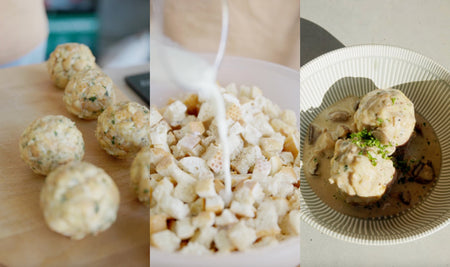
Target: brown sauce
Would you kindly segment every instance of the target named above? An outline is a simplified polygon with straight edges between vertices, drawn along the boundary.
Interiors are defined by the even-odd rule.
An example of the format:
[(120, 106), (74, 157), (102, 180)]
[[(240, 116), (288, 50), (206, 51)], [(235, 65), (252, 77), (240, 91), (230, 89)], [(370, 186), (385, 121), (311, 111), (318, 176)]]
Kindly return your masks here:
[[(318, 197), (329, 206), (337, 211), (347, 215), (363, 218), (374, 218), (399, 215), (419, 205), (431, 192), (439, 176), (441, 164), (441, 149), (436, 136), (429, 122), (416, 112), (416, 127), (408, 143), (401, 147), (397, 147), (396, 151), (392, 156), (396, 170), (396, 176), (380, 200), (367, 206), (360, 206), (347, 203), (335, 184), (329, 184), (330, 165), (334, 152), (334, 146), (330, 145), (326, 146), (316, 143), (310, 144), (310, 138), (320, 139), (320, 135), (316, 133), (305, 138), (303, 158), (305, 176), (309, 184)], [(325, 132), (331, 133), (334, 144), (337, 137), (338, 127), (346, 127), (352, 131), (356, 131), (353, 125), (353, 115), (359, 99), (358, 97), (348, 97), (335, 103), (320, 113), (312, 123), (322, 129), (321, 134)], [(343, 111), (351, 115), (347, 121), (331, 121), (329, 114), (336, 111)], [(308, 167), (308, 162), (316, 164), (314, 168)], [(319, 153), (317, 146), (321, 147)], [(346, 138), (342, 136), (338, 138)]]

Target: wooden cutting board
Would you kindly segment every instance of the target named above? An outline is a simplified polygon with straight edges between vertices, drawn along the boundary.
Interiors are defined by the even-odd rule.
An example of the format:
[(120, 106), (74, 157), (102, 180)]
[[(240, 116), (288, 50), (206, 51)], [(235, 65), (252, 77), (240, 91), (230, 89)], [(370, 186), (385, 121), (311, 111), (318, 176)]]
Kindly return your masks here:
[[(129, 185), (129, 170), (132, 160), (118, 160), (108, 155), (100, 148), (94, 134), (97, 121), (87, 121), (79, 119), (67, 111), (62, 100), (63, 90), (57, 88), (51, 83), (44, 64), (26, 66), (0, 70), (0, 233), (0, 266), (149, 266), (149, 215), (148, 208), (138, 202)], [(74, 121), (84, 137), (86, 150), (84, 160), (104, 169), (113, 179), (119, 188), (121, 201), (116, 222), (107, 230), (95, 236), (89, 236), (81, 240), (75, 241), (51, 231), (45, 223), (39, 204), (39, 196), (45, 177), (33, 173), (21, 159), (19, 151), (19, 138), (24, 129), (35, 119), (50, 114), (63, 115)], [(128, 99), (121, 91), (116, 90), (117, 101)]]

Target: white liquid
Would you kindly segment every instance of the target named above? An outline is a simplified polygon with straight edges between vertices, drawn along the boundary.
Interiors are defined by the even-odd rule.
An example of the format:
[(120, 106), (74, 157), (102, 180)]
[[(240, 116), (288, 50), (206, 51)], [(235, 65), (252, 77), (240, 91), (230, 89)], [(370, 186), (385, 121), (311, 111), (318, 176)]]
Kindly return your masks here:
[(215, 68), (199, 57), (177, 46), (166, 39), (151, 40), (151, 66), (151, 75), (152, 79), (168, 82), (173, 81), (179, 86), (185, 89), (198, 92), (199, 96), (208, 100), (212, 104), (215, 109), (215, 118), (217, 123), (220, 143), (221, 147), (223, 164), (225, 190), (222, 196), (226, 205), (230, 202), (232, 194), (231, 189), (230, 162), (230, 157), (226, 119), (226, 113), (224, 101), (217, 84), (217, 73)]

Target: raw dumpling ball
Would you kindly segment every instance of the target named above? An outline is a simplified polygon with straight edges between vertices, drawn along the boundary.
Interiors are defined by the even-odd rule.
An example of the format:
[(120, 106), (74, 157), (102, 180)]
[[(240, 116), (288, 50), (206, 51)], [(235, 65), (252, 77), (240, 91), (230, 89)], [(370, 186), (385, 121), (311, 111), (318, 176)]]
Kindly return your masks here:
[(46, 175), (60, 165), (76, 160), (82, 160), (85, 151), (84, 146), (84, 141), (81, 133), (76, 127), (74, 122), (64, 116), (58, 115), (49, 115), (36, 120), (29, 125), (22, 134), (20, 138), (20, 151), (21, 157), (25, 162), (35, 173), (39, 174)]
[(112, 80), (104, 73), (99, 69), (96, 68), (92, 69), (87, 69), (79, 72), (70, 80), (65, 89), (63, 100), (68, 111), (82, 119), (95, 119), (109, 106), (113, 104), (115, 99), (114, 86)]
[(374, 136), (384, 144), (390, 144), (394, 146), (399, 146), (405, 144), (409, 139), (415, 127), (415, 118), (414, 105), (401, 91), (394, 89), (379, 89), (370, 92), (361, 99), (359, 106), (354, 116), (354, 120), (358, 131), (365, 129), (372, 130)]
[(343, 192), (347, 202), (363, 204), (368, 204), (381, 198), (386, 191), (387, 187), (390, 185), (394, 178), (395, 169), (391, 160), (383, 158), (378, 152), (376, 147), (367, 147), (363, 149), (354, 144), (348, 139), (340, 139), (336, 142), (334, 156), (331, 161), (331, 168), (329, 182), (332, 184), (336, 184), (340, 191)]
[(130, 174), (131, 180), (131, 185), (137, 196), (140, 201), (148, 205), (150, 198), (150, 146), (145, 146), (147, 147), (142, 148), (135, 158), (131, 166)]
[(90, 49), (86, 45), (77, 43), (65, 43), (57, 46), (50, 56), (47, 62), (47, 69), (51, 79), (58, 88), (64, 89), (71, 78), (78, 72), (85, 69), (96, 68), (95, 59)]
[(122, 102), (109, 106), (98, 118), (96, 136), (102, 148), (109, 154), (118, 158), (125, 158), (134, 156), (139, 152), (141, 148), (150, 145), (150, 132), (149, 109), (135, 102)]
[(109, 228), (116, 219), (120, 198), (118, 189), (115, 183), (105, 171), (87, 162), (74, 162), (61, 166), (49, 174), (42, 189), (40, 197), (40, 201), (45, 220), (49, 227), (54, 231), (74, 239), (81, 239), (90, 234), (94, 235)]

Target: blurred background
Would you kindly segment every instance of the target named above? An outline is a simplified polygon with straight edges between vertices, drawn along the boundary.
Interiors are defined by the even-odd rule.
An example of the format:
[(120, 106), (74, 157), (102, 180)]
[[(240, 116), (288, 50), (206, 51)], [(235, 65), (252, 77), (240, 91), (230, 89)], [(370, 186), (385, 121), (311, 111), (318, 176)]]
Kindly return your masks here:
[[(263, 0), (228, 0), (229, 12), (229, 30), (225, 55), (253, 58), (280, 64), (298, 70), (300, 66), (300, 21), (299, 14), (300, 0)], [(158, 16), (163, 16), (162, 20), (163, 26), (162, 33), (173, 41), (190, 51), (202, 53), (216, 53), (219, 45), (222, 17), (221, 0), (192, 0), (188, 1), (170, 0), (153, 0), (151, 6), (153, 14), (152, 21)], [(150, 23), (153, 31), (157, 23)]]
[(45, 0), (45, 6), (49, 23), (49, 34), (46, 52), (46, 59), (58, 44), (69, 42), (76, 42), (83, 43), (89, 46), (98, 60), (99, 65), (106, 68), (117, 67), (123, 67), (148, 63), (149, 59), (149, 0)]
[(46, 60), (57, 45), (69, 42), (76, 42), (88, 45), (96, 57), (99, 65), (104, 68), (114, 68), (148, 64), (149, 60), (149, 29), (150, 5), (149, 0), (25, 0), (18, 1), (13, 0), (1, 0), (0, 5), (0, 33), (2, 37), (0, 48), (0, 67), (8, 67), (38, 63)]

